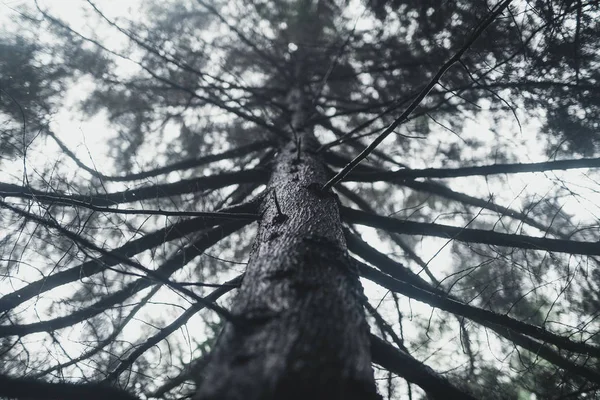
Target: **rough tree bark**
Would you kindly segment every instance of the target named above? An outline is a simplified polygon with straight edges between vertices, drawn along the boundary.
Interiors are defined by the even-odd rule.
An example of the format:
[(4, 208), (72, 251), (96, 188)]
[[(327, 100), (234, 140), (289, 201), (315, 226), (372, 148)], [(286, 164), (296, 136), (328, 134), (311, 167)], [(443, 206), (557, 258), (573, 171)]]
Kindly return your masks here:
[(241, 318), (241, 322), (227, 323), (215, 347), (196, 396), (198, 400), (270, 399), (353, 400), (381, 399), (376, 391), (371, 363), (369, 332), (361, 302), (363, 295), (357, 272), (348, 256), (340, 219), (337, 199), (333, 194), (321, 192), (320, 187), (328, 180), (325, 164), (316, 150), (319, 145), (310, 128), (301, 128), (304, 121), (301, 90), (297, 89), (289, 98), (296, 103), (292, 124), (295, 138), (283, 146), (274, 161), (272, 175), (267, 188), (270, 194), (265, 199), (256, 240), (242, 285), (234, 303), (232, 312)]

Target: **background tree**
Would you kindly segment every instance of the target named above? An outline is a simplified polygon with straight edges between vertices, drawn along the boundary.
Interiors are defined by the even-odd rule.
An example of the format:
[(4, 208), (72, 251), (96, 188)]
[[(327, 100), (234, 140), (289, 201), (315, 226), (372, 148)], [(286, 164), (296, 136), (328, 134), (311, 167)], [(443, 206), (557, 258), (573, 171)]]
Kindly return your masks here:
[[(5, 31), (0, 60), (1, 159), (4, 177), (0, 184), (2, 275), (0, 306), (0, 395), (9, 398), (276, 398), (500, 398), (595, 398), (600, 384), (598, 334), (598, 217), (597, 200), (598, 134), (598, 2), (476, 2), (381, 1), (361, 2), (324, 0), (218, 2), (178, 1), (132, 5), (129, 19), (109, 1), (81, 3), (84, 13), (70, 19), (52, 2), (20, 10), (18, 23)], [(83, 143), (71, 134), (78, 125), (87, 134)]]

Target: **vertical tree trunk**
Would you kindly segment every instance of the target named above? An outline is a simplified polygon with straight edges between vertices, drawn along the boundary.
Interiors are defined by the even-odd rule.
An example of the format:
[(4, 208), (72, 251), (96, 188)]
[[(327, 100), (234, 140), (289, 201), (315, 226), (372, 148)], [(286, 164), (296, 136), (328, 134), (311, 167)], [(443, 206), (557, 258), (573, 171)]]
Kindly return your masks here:
[(196, 398), (206, 400), (262, 399), (357, 400), (379, 399), (375, 387), (369, 345), (368, 328), (361, 303), (362, 289), (357, 274), (349, 260), (341, 225), (336, 196), (320, 192), (319, 188), (327, 181), (326, 169), (319, 155), (314, 152), (318, 144), (310, 129), (298, 130), (304, 118), (299, 88), (290, 99), (297, 102), (292, 125), (297, 140), (283, 147), (275, 158), (271, 177), (256, 240), (245, 276), (232, 311), (244, 321), (238, 324), (227, 323), (213, 351)]

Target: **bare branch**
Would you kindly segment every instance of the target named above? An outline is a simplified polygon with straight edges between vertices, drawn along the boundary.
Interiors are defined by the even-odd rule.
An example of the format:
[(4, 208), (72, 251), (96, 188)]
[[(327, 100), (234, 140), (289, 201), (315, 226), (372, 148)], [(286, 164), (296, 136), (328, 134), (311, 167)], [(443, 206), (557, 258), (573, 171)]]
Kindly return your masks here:
[(525, 334), (563, 349), (600, 358), (600, 348), (581, 342), (575, 342), (566, 337), (551, 332), (541, 327), (523, 322), (504, 314), (500, 314), (495, 312), (463, 303), (446, 295), (440, 295), (438, 292), (434, 293), (390, 277), (355, 259), (362, 276), (390, 290), (438, 308), (470, 319), (487, 327), (502, 326), (517, 332)]
[(46, 203), (50, 203), (58, 205), (65, 204), (83, 207), (89, 206), (108, 206), (136, 201), (174, 196), (188, 193), (192, 193), (210, 189), (217, 189), (232, 185), (267, 180), (267, 175), (266, 171), (254, 169), (231, 172), (224, 172), (214, 175), (200, 177), (192, 179), (181, 180), (177, 182), (141, 187), (136, 189), (104, 194), (78, 195), (70, 195), (58, 192), (50, 193), (36, 189), (5, 183), (0, 183), (0, 197), (10, 197), (28, 199)]
[(89, 209), (93, 211), (110, 214), (139, 215), (175, 216), (184, 217), (199, 217), (198, 220), (209, 220), (214, 219), (218, 221), (245, 220), (253, 221), (257, 220), (260, 216), (259, 214), (243, 213), (226, 213), (214, 212), (192, 211), (183, 211), (144, 209), (123, 209), (108, 207), (100, 207), (80, 202), (73, 201), (71, 204), (61, 204), (59, 205), (71, 206), (75, 206), (76, 204), (81, 207)]
[[(528, 336), (512, 330), (507, 327), (490, 323), (486, 321), (478, 321), (506, 340), (517, 345), (565, 370), (585, 378), (593, 382), (600, 383), (600, 373), (584, 365), (579, 365), (568, 359), (549, 346)], [(430, 286), (430, 289), (424, 288), (423, 292), (435, 294), (440, 292), (436, 289)], [(355, 260), (360, 269), (365, 272), (365, 264), (361, 263), (357, 260)], [(378, 272), (367, 266), (368, 270), (367, 274)], [(381, 281), (392, 279), (383, 274), (379, 274), (384, 277)], [(445, 298), (456, 300), (450, 296), (446, 296)], [(389, 288), (393, 291), (393, 287)], [(583, 345), (588, 346), (584, 342)]]
[(61, 370), (85, 360), (86, 360), (93, 356), (112, 343), (135, 316), (161, 288), (161, 286), (157, 285), (151, 289), (147, 295), (137, 304), (134, 307), (124, 319), (119, 324), (113, 331), (111, 334), (94, 346), (88, 351), (77, 357), (73, 358), (66, 362), (55, 365), (33, 375), (32, 378), (40, 378), (54, 371)]
[(568, 237), (554, 228), (541, 223), (535, 219), (520, 211), (499, 205), (495, 203), (490, 199), (486, 200), (455, 191), (442, 184), (435, 182), (424, 182), (413, 180), (406, 180), (400, 184), (411, 189), (432, 194), (466, 204), (471, 206), (478, 207), (498, 213), (503, 216), (507, 216), (514, 219), (522, 221), (528, 225), (538, 229), (543, 232), (547, 232), (559, 237), (565, 238)]
[(79, 400), (83, 399), (92, 400), (139, 400), (139, 398), (125, 391), (103, 384), (98, 383), (86, 384), (60, 383), (46, 382), (29, 378), (16, 378), (0, 375), (0, 396), (13, 399), (40, 400)]
[(378, 182), (382, 181), (395, 182), (416, 178), (441, 178), (460, 177), (478, 175), (486, 175), (537, 172), (552, 170), (564, 170), (586, 168), (595, 168), (600, 167), (600, 158), (585, 158), (579, 159), (562, 160), (532, 163), (493, 164), (495, 165), (454, 168), (403, 169), (396, 171), (372, 172), (367, 173), (355, 172), (351, 173), (345, 177), (344, 181), (369, 182)]
[(247, 145), (235, 148), (216, 154), (210, 154), (199, 158), (183, 160), (172, 164), (157, 168), (123, 176), (112, 176), (101, 173), (83, 163), (52, 131), (48, 130), (47, 134), (52, 137), (64, 153), (75, 162), (78, 166), (94, 176), (103, 180), (118, 182), (124, 182), (145, 179), (173, 172), (197, 167), (222, 160), (242, 157), (255, 151), (269, 147), (270, 142), (266, 141), (260, 141)]
[(417, 360), (408, 353), (396, 348), (385, 341), (371, 334), (370, 339), (373, 362), (419, 386), (434, 400), (453, 399), (475, 400), (475, 397), (451, 384), (448, 380), (438, 374), (432, 369), (425, 364)]
[(169, 276), (186, 265), (201, 254), (208, 248), (229, 234), (241, 228), (240, 223), (233, 223), (213, 228), (206, 233), (199, 239), (170, 258), (145, 277), (139, 278), (128, 284), (124, 288), (106, 296), (90, 306), (74, 311), (65, 316), (43, 321), (19, 325), (0, 325), (0, 337), (11, 336), (23, 336), (38, 332), (49, 332), (68, 327), (100, 314), (116, 304), (122, 303), (135, 294), (156, 283), (161, 283), (172, 287), (196, 300), (198, 296), (188, 289), (181, 290), (184, 286), (168, 280)]
[(512, 0), (504, 0), (496, 6), (496, 8), (480, 23), (471, 36), (459, 51), (444, 64), (427, 85), (396, 120), (389, 126), (366, 148), (347, 165), (326, 183), (322, 189), (326, 191), (339, 182), (376, 148), (382, 141), (410, 116), (410, 115), (418, 106), (449, 68), (461, 59), (462, 56), (483, 32), (496, 18), (501, 13), (508, 7)]
[(417, 287), (432, 291), (438, 291), (443, 294), (446, 294), (440, 289), (434, 288), (426, 281), (418, 275), (414, 273), (408, 268), (399, 262), (393, 260), (384, 254), (372, 247), (356, 235), (345, 229), (344, 231), (348, 249), (353, 253), (377, 266), (382, 271), (395, 278), (409, 283)]
[[(241, 228), (244, 224), (238, 222), (228, 224), (210, 229), (197, 240), (170, 258), (153, 271), (147, 270), (148, 276), (139, 278), (117, 291), (104, 297), (87, 307), (72, 312), (68, 315), (52, 319), (28, 324), (14, 325), (0, 325), (0, 337), (13, 336), (23, 336), (38, 332), (48, 332), (67, 327), (93, 317), (107, 310), (116, 304), (122, 303), (140, 291), (156, 283), (166, 284), (196, 300), (198, 296), (184, 286), (168, 280), (169, 276), (186, 265), (206, 250), (224, 237)], [(215, 308), (214, 304), (208, 307), (202, 299), (203, 305), (210, 309)]]
[[(189, 308), (173, 322), (148, 339), (143, 344), (139, 346), (106, 377), (106, 381), (112, 381), (117, 379), (121, 373), (128, 369), (141, 355), (157, 344), (185, 324), (191, 317), (204, 308), (204, 304), (196, 303)], [(208, 302), (214, 302), (240, 284), (244, 275), (240, 275), (235, 278), (227, 282), (204, 298)]]
[(478, 243), (507, 247), (514, 247), (518, 248), (586, 255), (600, 255), (600, 247), (597, 242), (587, 242), (545, 238), (514, 234), (508, 234), (485, 230), (460, 227), (431, 223), (423, 223), (411, 221), (404, 221), (389, 217), (382, 216), (346, 207), (341, 207), (341, 213), (343, 218), (350, 222), (403, 234), (432, 236), (452, 239), (465, 242)]
[[(201, 218), (194, 218), (176, 223), (131, 241), (101, 257), (83, 263), (35, 281), (0, 298), (0, 313), (9, 310), (36, 296), (60, 286), (70, 283), (82, 278), (92, 276), (120, 263), (120, 257), (130, 257), (169, 241), (181, 238), (190, 233), (215, 226), (226, 221), (215, 219), (205, 220)], [(257, 201), (244, 204), (225, 209), (226, 213), (241, 212), (257, 211)]]
[[(386, 231), (390, 238), (395, 243), (403, 250), (405, 254), (416, 262), (426, 274), (434, 285), (439, 286), (439, 282), (430, 270), (428, 264), (414, 252), (412, 248), (403, 240), (399, 234), (391, 233)], [(343, 185), (339, 185), (335, 187), (340, 193), (353, 202), (361, 209), (368, 212), (375, 213), (375, 211), (363, 198), (353, 191), (349, 190)]]
[[(192, 291), (176, 282), (171, 281), (160, 271), (153, 271), (136, 262), (124, 257), (112, 254), (77, 234), (72, 232), (56, 223), (19, 209), (0, 201), (0, 206), (8, 209), (27, 219), (55, 229), (65, 236), (82, 246), (117, 259), (121, 262), (145, 273), (150, 277), (161, 283), (165, 284), (195, 300), (201, 303), (208, 308), (230, 321), (238, 320), (229, 312), (217, 305), (211, 303), (207, 303), (204, 299), (198, 296)], [(229, 233), (241, 228), (247, 224), (247, 222), (236, 222), (228, 224), (233, 229)], [(3, 332), (11, 332), (11, 328), (16, 329), (17, 325), (3, 327), (0, 330), (0, 336), (7, 334)], [(68, 317), (57, 318), (63, 323), (68, 320)], [(20, 328), (25, 330), (28, 334), (30, 329)], [(223, 231), (227, 231), (226, 227), (222, 226)], [(50, 329), (59, 329), (52, 326)], [(8, 333), (8, 335), (13, 335), (16, 333)], [(198, 249), (193, 250), (198, 252)]]

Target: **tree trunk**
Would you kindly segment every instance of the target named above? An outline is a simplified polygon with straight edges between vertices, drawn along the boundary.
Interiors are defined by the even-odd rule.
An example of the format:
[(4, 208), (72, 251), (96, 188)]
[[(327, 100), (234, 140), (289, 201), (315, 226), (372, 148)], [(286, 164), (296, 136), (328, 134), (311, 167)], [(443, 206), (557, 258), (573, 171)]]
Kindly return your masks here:
[[(226, 324), (213, 351), (196, 398), (200, 400), (269, 399), (356, 400), (381, 399), (376, 391), (371, 363), (368, 328), (361, 303), (363, 294), (357, 273), (349, 259), (340, 219), (337, 199), (333, 194), (320, 192), (320, 187), (326, 182), (327, 171), (319, 155), (315, 153), (318, 143), (310, 129), (299, 130), (304, 114), (298, 105), (292, 123), (296, 140), (284, 146), (275, 158), (257, 236), (244, 279), (231, 311), (243, 322)], [(294, 95), (289, 98), (302, 104), (300, 97)]]

